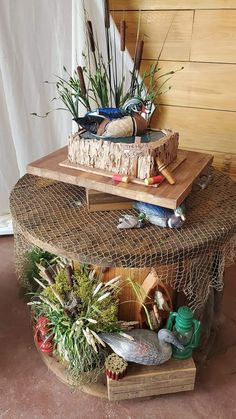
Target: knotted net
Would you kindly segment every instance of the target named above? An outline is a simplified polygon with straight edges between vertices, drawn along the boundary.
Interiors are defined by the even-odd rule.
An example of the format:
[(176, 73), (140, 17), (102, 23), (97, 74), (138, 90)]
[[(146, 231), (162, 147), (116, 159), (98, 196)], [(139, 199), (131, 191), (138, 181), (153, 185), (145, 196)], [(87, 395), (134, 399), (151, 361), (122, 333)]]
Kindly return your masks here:
[(194, 188), (187, 200), (187, 220), (183, 227), (177, 230), (149, 225), (141, 229), (125, 230), (117, 230), (118, 219), (125, 213), (137, 214), (135, 210), (101, 212), (87, 213), (85, 190), (77, 186), (38, 177), (27, 174), (18, 181), (11, 194), (10, 201), (15, 231), (15, 240), (16, 262), (19, 279), (23, 281), (24, 271), (24, 259), (26, 252), (36, 246), (55, 254), (85, 263), (107, 267), (142, 268), (155, 267), (159, 277), (162, 281), (170, 284), (172, 288), (183, 292), (187, 297), (190, 307), (195, 310), (203, 306), (206, 302), (212, 287), (217, 291), (221, 291), (223, 287), (223, 275), (225, 266), (232, 263), (235, 255), (236, 209), (236, 185), (229, 177), (218, 171), (212, 171), (212, 180), (206, 189)]

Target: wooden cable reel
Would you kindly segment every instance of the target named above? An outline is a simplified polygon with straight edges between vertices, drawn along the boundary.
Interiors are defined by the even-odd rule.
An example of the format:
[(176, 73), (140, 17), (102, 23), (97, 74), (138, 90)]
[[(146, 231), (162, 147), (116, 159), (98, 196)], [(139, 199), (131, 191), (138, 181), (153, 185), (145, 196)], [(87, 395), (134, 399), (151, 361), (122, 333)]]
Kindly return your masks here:
[[(114, 277), (120, 275), (124, 280), (129, 277), (131, 278), (140, 285), (141, 291), (143, 290), (143, 300), (138, 301), (136, 296), (132, 289), (131, 285), (125, 283), (119, 296), (120, 301), (119, 310), (119, 319), (126, 321), (138, 321), (141, 328), (142, 327), (150, 327), (147, 321), (147, 318), (144, 307), (145, 306), (149, 313), (151, 319), (153, 319), (152, 323), (153, 330), (157, 330), (164, 320), (168, 317), (169, 313), (173, 308), (172, 298), (173, 294), (172, 288), (168, 285), (163, 283), (158, 276), (155, 268), (120, 268), (114, 267), (107, 268), (95, 267), (97, 274), (102, 274), (102, 278), (104, 282), (108, 281)], [(166, 306), (169, 310), (159, 310), (155, 302), (155, 291), (160, 291), (163, 297)], [(155, 310), (155, 314), (151, 312)], [(159, 324), (157, 321), (159, 318)]]
[[(144, 298), (142, 302), (138, 306), (136, 315), (139, 322), (141, 328), (147, 326), (151, 326), (153, 330), (158, 330), (162, 325), (164, 320), (168, 318), (169, 312), (173, 310), (172, 297), (172, 291), (170, 287), (162, 282), (159, 278), (154, 268), (152, 268), (150, 272), (142, 284), (142, 288), (144, 292)], [(158, 307), (155, 295), (158, 290), (163, 301), (163, 307)], [(149, 317), (151, 324), (148, 324), (146, 310), (148, 311)]]

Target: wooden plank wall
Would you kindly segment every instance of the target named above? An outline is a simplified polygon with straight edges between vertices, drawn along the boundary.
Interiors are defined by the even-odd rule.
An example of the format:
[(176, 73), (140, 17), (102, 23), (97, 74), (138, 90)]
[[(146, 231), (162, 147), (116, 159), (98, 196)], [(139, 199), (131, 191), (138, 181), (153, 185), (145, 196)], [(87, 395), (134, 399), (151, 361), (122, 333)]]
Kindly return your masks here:
[(227, 173), (236, 180), (236, 34), (236, 0), (128, 0), (109, 0), (113, 16), (117, 24), (121, 19), (125, 19), (127, 23), (127, 47), (133, 56), (135, 46), (137, 27), (140, 18), (140, 31), (144, 36), (145, 44), (143, 58), (143, 68), (147, 66), (160, 55), (160, 66), (163, 72), (179, 68), (183, 65), (184, 69), (176, 74), (170, 82), (171, 90), (161, 98), (159, 111), (155, 113), (152, 124), (156, 127), (170, 127), (180, 132), (180, 147), (187, 149), (208, 152), (214, 154), (214, 166)]

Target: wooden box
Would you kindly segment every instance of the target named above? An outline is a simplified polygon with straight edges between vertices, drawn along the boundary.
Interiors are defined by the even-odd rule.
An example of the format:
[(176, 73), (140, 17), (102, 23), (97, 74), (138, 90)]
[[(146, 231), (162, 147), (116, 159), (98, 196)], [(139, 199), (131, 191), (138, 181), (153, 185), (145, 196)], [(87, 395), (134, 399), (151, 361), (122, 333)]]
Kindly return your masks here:
[(156, 157), (160, 159), (167, 165), (171, 163), (177, 156), (179, 134), (168, 130), (159, 130), (155, 132), (149, 132), (140, 141), (140, 137), (136, 137), (136, 141), (132, 142), (124, 142), (120, 139), (109, 140), (85, 138), (81, 137), (78, 132), (69, 137), (68, 154), (68, 159), (71, 163), (108, 171), (112, 173), (117, 173), (126, 175), (141, 179), (148, 178), (158, 173), (157, 165), (155, 161)]
[(129, 364), (127, 371), (127, 375), (119, 381), (114, 381), (109, 378), (107, 380), (108, 399), (112, 401), (116, 400), (120, 400), (151, 396), (193, 390), (195, 381), (196, 369), (193, 359), (189, 358), (190, 359), (182, 360), (171, 359), (166, 363), (159, 366), (145, 366), (134, 364)]
[(114, 195), (101, 192), (91, 189), (86, 189), (86, 194), (87, 206), (88, 212), (104, 211), (119, 210), (123, 210), (132, 209), (133, 205), (133, 201), (124, 197), (122, 197)]
[(53, 372), (58, 378), (62, 382), (74, 388), (79, 385), (79, 389), (89, 394), (111, 400), (111, 401), (153, 396), (163, 394), (173, 393), (193, 390), (195, 382), (196, 368), (193, 359), (181, 360), (170, 359), (167, 363), (159, 366), (144, 366), (136, 364), (128, 364), (127, 373), (125, 377), (118, 381), (114, 381), (102, 374), (96, 383), (86, 384), (77, 383), (69, 373), (65, 365), (59, 362), (54, 356), (41, 352), (36, 344), (38, 350), (43, 361), (47, 366), (49, 370)]

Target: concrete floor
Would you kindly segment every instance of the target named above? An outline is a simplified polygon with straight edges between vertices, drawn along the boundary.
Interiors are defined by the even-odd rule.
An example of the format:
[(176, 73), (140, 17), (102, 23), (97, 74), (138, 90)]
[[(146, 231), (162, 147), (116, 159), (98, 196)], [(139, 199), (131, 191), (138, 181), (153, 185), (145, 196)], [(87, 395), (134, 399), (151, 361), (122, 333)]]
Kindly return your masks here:
[(78, 390), (72, 390), (57, 380), (42, 362), (34, 346), (29, 317), (29, 309), (18, 296), (18, 289), (14, 267), (13, 241), (12, 237), (0, 237), (0, 258), (1, 262), (0, 279), (0, 418), (23, 418), (28, 419), (39, 418), (98, 419), (143, 419), (148, 418), (173, 419), (177, 418), (185, 419), (206, 418), (213, 419), (236, 418), (236, 283), (235, 279), (236, 265), (228, 270), (226, 274), (223, 314), (223, 328), (217, 339), (212, 357), (198, 370), (195, 391), (161, 396), (154, 398), (117, 402), (108, 402), (83, 393)]

